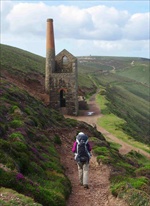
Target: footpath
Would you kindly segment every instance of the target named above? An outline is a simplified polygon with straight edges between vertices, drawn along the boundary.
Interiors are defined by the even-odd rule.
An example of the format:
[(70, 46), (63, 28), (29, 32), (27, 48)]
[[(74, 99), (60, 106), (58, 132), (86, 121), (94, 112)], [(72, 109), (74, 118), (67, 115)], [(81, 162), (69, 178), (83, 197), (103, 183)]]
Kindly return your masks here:
[(84, 187), (80, 185), (79, 186), (78, 174), (77, 165), (74, 159), (74, 157), (72, 151), (71, 152), (73, 142), (72, 141), (72, 134), (65, 134), (67, 135), (63, 135), (61, 149), (59, 149), (60, 154), (62, 163), (64, 168), (65, 168), (66, 174), (70, 180), (72, 185), (72, 192), (68, 200), (67, 205), (68, 206), (127, 206), (127, 204), (123, 201), (112, 196), (110, 190), (110, 184), (109, 180), (110, 174), (110, 168), (105, 165), (99, 165), (96, 161), (96, 157), (94, 156), (93, 155), (90, 161), (89, 176), (89, 189), (82, 188)]
[[(61, 151), (59, 151), (61, 154), (61, 161), (66, 171), (66, 174), (69, 178), (71, 182), (72, 186), (72, 192), (68, 200), (67, 205), (68, 206), (127, 206), (127, 205), (123, 200), (119, 199), (116, 198), (111, 195), (110, 188), (110, 184), (109, 180), (110, 174), (110, 168), (106, 165), (99, 165), (96, 160), (96, 158), (93, 154), (90, 161), (89, 176), (89, 189), (85, 189), (81, 186), (79, 185), (78, 174), (77, 166), (72, 152), (71, 150), (72, 148), (73, 142), (69, 141), (73, 138), (71, 138), (72, 134), (66, 134), (68, 135), (62, 137), (62, 142)], [(75, 117), (65, 115), (66, 118), (72, 118), (76, 119), (80, 121), (83, 121), (91, 125), (96, 124), (98, 118), (101, 116), (100, 111), (95, 103), (95, 98), (92, 97), (90, 103), (89, 101), (90, 112), (91, 110), (93, 115), (89, 115), (87, 112), (83, 112), (82, 116)]]
[[(62, 141), (61, 160), (66, 170), (66, 174), (69, 178), (71, 182), (72, 186), (72, 192), (67, 202), (67, 206), (128, 206), (123, 200), (116, 198), (111, 195), (109, 178), (110, 176), (110, 170), (108, 166), (104, 165), (98, 165), (96, 161), (96, 157), (92, 156), (90, 163), (89, 174), (89, 189), (85, 189), (79, 185), (78, 174), (77, 166), (75, 160), (74, 162), (74, 157), (71, 151), (72, 146), (73, 142), (67, 142), (71, 139), (71, 133), (66, 137), (64, 136)], [(149, 154), (130, 145), (120, 140), (98, 125), (97, 124), (97, 119), (101, 117), (100, 109), (96, 103), (95, 99), (95, 95), (91, 97), (91, 98), (88, 104), (90, 112), (83, 111), (81, 115), (76, 117), (68, 116), (66, 114), (66, 118), (73, 118), (80, 121), (83, 121), (89, 124), (96, 126), (98, 131), (105, 135), (115, 142), (121, 144), (122, 146), (119, 153), (123, 154), (127, 153), (132, 150), (135, 150), (150, 158)]]

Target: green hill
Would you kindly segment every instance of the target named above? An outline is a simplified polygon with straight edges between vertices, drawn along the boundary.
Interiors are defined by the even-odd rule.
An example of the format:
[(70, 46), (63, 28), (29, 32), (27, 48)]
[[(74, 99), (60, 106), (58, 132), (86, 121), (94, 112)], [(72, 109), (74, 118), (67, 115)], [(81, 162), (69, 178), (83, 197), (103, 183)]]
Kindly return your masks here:
[[(66, 176), (64, 167), (60, 161), (59, 149), (61, 146), (61, 136), (72, 133), (72, 139), (68, 140), (73, 144), (74, 138), (78, 130), (86, 132), (89, 136), (94, 136), (100, 139), (107, 146), (109, 146), (103, 136), (98, 132), (92, 128), (92, 126), (69, 119), (65, 119), (61, 114), (54, 110), (50, 109), (41, 102), (29, 95), (26, 91), (19, 88), (1, 76), (0, 103), (1, 101), (0, 112), (0, 186), (4, 188), (1, 191), (1, 195), (6, 192), (5, 188), (10, 188), (23, 195), (20, 201), (20, 205), (25, 205), (25, 202), (32, 206), (34, 205), (34, 201), (44, 206), (54, 205), (55, 206), (66, 206), (66, 201), (71, 191), (71, 185), (69, 180)], [(0, 199), (0, 205), (8, 205), (12, 202), (8, 203)], [(33, 199), (26, 199), (25, 196), (31, 197)], [(14, 205), (17, 205), (18, 203), (14, 201)], [(10, 191), (10, 192), (12, 196), (12, 191)]]
[[(111, 176), (110, 178), (112, 195), (124, 198), (129, 205), (137, 206), (137, 201), (139, 206), (143, 206), (143, 203), (148, 206), (150, 199), (149, 193), (150, 185), (149, 173), (150, 169), (149, 161), (143, 156), (133, 151), (124, 156), (120, 155), (118, 149), (118, 145), (106, 142), (103, 136), (92, 127), (82, 122), (78, 122), (75, 120), (65, 118), (55, 110), (51, 110), (40, 102), (31, 96), (25, 91), (20, 89), (11, 83), (2, 78), (1, 81), (1, 94), (0, 121), (0, 175), (1, 197), (6, 197), (0, 199), (0, 204), (5, 206), (10, 205), (26, 205), (47, 206), (51, 205), (56, 206), (66, 206), (67, 199), (71, 192), (71, 184), (65, 173), (65, 169), (60, 160), (59, 149), (61, 148), (62, 138), (65, 135), (69, 136), (69, 133), (75, 134), (78, 130), (87, 132), (89, 140), (93, 146), (93, 153), (96, 155), (98, 163), (108, 164), (111, 169)], [(71, 144), (74, 140), (74, 136), (66, 142)]]
[(0, 51), (1, 65), (1, 69), (4, 69), (8, 71), (13, 74), (15, 74), (21, 72), (22, 75), (26, 75), (25, 74), (37, 72), (44, 75), (45, 69), (45, 58), (39, 56), (23, 50), (13, 47), (1, 44), (0, 45)]
[[(93, 152), (97, 159), (98, 163), (108, 164), (111, 169), (111, 178), (110, 176), (112, 194), (125, 199), (129, 205), (138, 206), (148, 205), (150, 200), (149, 192), (150, 188), (150, 168), (149, 161), (144, 156), (132, 151), (126, 155), (122, 156), (118, 150), (118, 145), (107, 142), (101, 133), (88, 124), (70, 119), (66, 119), (58, 112), (46, 106), (40, 101), (32, 96), (25, 90), (16, 85), (12, 80), (19, 79), (20, 81), (27, 77), (36, 80), (37, 75), (44, 77), (44, 66), (45, 62), (44, 58), (38, 56), (16, 48), (4, 45), (0, 45), (1, 49), (1, 63), (0, 112), (0, 184), (1, 197), (4, 197), (7, 192), (8, 197), (13, 196), (13, 200), (8, 198), (0, 199), (0, 205), (22, 205), (65, 206), (67, 199), (71, 192), (71, 184), (68, 178), (65, 174), (65, 169), (60, 161), (59, 149), (61, 148), (63, 136), (71, 133), (75, 135), (78, 130), (85, 131), (88, 135), (90, 140), (93, 145)], [(106, 73), (102, 70), (99, 72), (100, 76), (97, 75), (97, 68), (93, 69), (93, 73), (80, 72), (80, 64), (79, 66), (79, 73), (80, 77), (79, 82), (80, 88), (87, 94), (89, 90), (94, 92), (100, 85), (105, 85), (107, 98), (112, 102), (109, 106), (112, 111), (117, 112), (120, 116), (123, 106), (119, 109), (119, 103), (126, 104), (125, 99), (122, 103), (122, 95), (130, 96), (129, 94), (134, 94), (137, 98), (136, 103), (143, 92), (139, 92), (139, 94), (135, 95), (136, 87), (129, 93), (128, 84), (126, 90), (124, 86), (126, 82), (119, 81), (120, 78), (125, 79), (127, 77), (119, 77), (108, 68)], [(139, 115), (138, 119), (144, 116), (148, 104), (145, 104), (147, 97), (146, 91), (141, 99), (139, 108), (143, 107), (142, 112), (134, 109)], [(72, 139), (68, 139), (67, 144), (74, 142), (74, 135)], [(88, 82), (88, 85), (82, 83), (82, 78)], [(8, 74), (13, 78), (7, 79)], [(132, 102), (126, 107), (131, 107)], [(147, 117), (146, 115), (144, 121)]]
[(149, 128), (150, 122), (150, 103), (149, 105), (150, 97), (150, 86), (149, 82), (150, 78), (150, 61), (149, 59), (125, 57), (91, 57), (79, 57), (79, 72), (81, 71), (82, 74), (92, 80), (94, 85), (97, 85), (97, 89), (101, 86), (106, 90), (105, 94), (108, 101), (108, 106), (111, 112), (122, 118), (126, 121), (126, 124), (122, 125), (122, 129), (128, 134), (132, 136), (136, 140), (143, 142), (150, 145), (150, 132)]
[[(150, 72), (149, 59), (128, 57), (106, 57), (91, 56), (87, 57), (78, 57), (78, 72), (79, 90), (87, 97), (91, 94), (95, 93), (98, 88), (101, 85), (106, 88), (106, 97), (109, 101), (108, 107), (111, 109), (109, 110), (125, 120), (126, 124), (123, 127), (124, 131), (133, 136), (136, 140), (141, 141), (145, 143), (150, 144), (150, 129), (149, 131), (150, 119), (149, 117), (150, 113), (149, 106), (150, 95), (150, 84), (149, 86)], [(3, 45), (1, 43), (1, 70), (2, 74), (7, 72), (15, 78), (15, 75), (24, 82), (29, 83), (33, 82), (36, 83), (38, 90), (40, 86), (44, 90), (45, 60), (45, 58), (39, 56), (20, 49), (9, 46)], [(43, 79), (41, 82), (39, 79), (39, 74)]]

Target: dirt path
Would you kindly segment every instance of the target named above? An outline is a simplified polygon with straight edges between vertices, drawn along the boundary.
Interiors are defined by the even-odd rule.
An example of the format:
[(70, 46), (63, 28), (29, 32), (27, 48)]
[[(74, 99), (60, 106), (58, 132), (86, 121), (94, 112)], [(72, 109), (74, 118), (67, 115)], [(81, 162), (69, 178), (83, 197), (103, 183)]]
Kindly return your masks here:
[[(119, 199), (116, 198), (111, 195), (110, 188), (110, 184), (109, 180), (110, 174), (110, 169), (108, 166), (104, 165), (99, 165), (96, 160), (96, 157), (93, 155), (90, 161), (89, 176), (89, 189), (85, 189), (81, 186), (79, 185), (78, 174), (77, 166), (75, 160), (74, 162), (74, 157), (72, 151), (71, 152), (73, 142), (71, 142), (72, 140), (72, 134), (67, 134), (67, 138), (66, 136), (62, 136), (62, 143), (61, 150), (59, 151), (61, 154), (61, 160), (66, 170), (66, 174), (70, 180), (72, 185), (72, 192), (68, 200), (67, 205), (68, 206), (127, 206), (127, 205), (123, 200)], [(102, 115), (100, 115), (100, 111), (98, 108), (95, 104), (95, 97), (92, 97), (92, 98), (89, 105), (90, 107), (90, 111), (94, 111), (95, 113), (91, 116), (89, 116), (87, 112), (83, 112), (82, 116), (74, 117), (80, 121), (84, 121), (90, 124), (96, 123), (97, 119)], [(66, 115), (66, 118), (75, 118)]]
[[(98, 165), (96, 161), (96, 157), (92, 156), (90, 163), (89, 176), (89, 189), (85, 189), (81, 186), (79, 184), (77, 166), (72, 153), (71, 150), (72, 146), (72, 142), (65, 143), (70, 140), (72, 135), (73, 134), (68, 134), (68, 136), (63, 138), (61, 150), (61, 156), (67, 158), (62, 158), (62, 162), (66, 170), (66, 174), (69, 178), (71, 182), (72, 186), (72, 192), (68, 200), (67, 205), (68, 206), (127, 206), (127, 205), (123, 200), (113, 197), (110, 192), (110, 184), (109, 180), (110, 174), (110, 170), (108, 166), (104, 165)], [(108, 137), (112, 140), (122, 145), (121, 150), (120, 148), (120, 153), (124, 154), (128, 152), (133, 149), (133, 150), (137, 150), (137, 149), (118, 139), (107, 131), (101, 127), (97, 125), (97, 119), (101, 117), (100, 110), (96, 104), (95, 101), (95, 95), (90, 99), (89, 104), (89, 112), (87, 112), (83, 111), (80, 116), (76, 117), (73, 117), (66, 115), (66, 118), (73, 118), (87, 123), (92, 125), (96, 125), (98, 131), (99, 131)], [(149, 154), (148, 154), (141, 150), (140, 152), (144, 154), (150, 158)], [(69, 136), (70, 135), (70, 138), (68, 138)]]
[(68, 200), (67, 205), (68, 206), (127, 206), (127, 204), (123, 201), (119, 199), (113, 197), (110, 192), (110, 184), (109, 180), (110, 174), (110, 169), (105, 165), (99, 165), (96, 161), (96, 157), (92, 156), (90, 163), (89, 174), (89, 189), (85, 189), (81, 186), (79, 185), (78, 174), (77, 166), (72, 152), (71, 153), (72, 143), (73, 145), (72, 138), (72, 134), (66, 134), (68, 135), (63, 135), (61, 149), (59, 147), (59, 151), (61, 155), (61, 161), (66, 170), (66, 174), (70, 180), (72, 185), (72, 192)]
[(144, 155), (150, 159), (150, 154), (140, 149), (126, 143), (123, 140), (119, 139), (107, 131), (103, 128), (98, 125), (97, 123), (97, 119), (103, 116), (102, 115), (100, 112), (99, 106), (96, 103), (95, 98), (96, 94), (94, 95), (93, 95), (89, 101), (89, 111), (82, 111), (80, 116), (74, 117), (70, 116), (66, 116), (66, 117), (71, 118), (77, 119), (77, 120), (86, 122), (87, 123), (92, 125), (96, 125), (98, 131), (100, 131), (100, 132), (111, 140), (121, 145), (121, 147), (119, 151), (121, 154), (125, 154), (132, 150), (134, 150)]

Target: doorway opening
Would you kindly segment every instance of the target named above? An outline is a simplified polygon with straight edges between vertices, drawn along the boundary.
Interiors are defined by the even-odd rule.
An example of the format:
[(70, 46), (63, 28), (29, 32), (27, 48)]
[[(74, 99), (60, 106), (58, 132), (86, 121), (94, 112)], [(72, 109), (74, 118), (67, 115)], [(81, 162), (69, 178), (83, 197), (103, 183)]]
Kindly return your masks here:
[(62, 90), (64, 89), (60, 90), (60, 107), (66, 107), (66, 99), (64, 90)]

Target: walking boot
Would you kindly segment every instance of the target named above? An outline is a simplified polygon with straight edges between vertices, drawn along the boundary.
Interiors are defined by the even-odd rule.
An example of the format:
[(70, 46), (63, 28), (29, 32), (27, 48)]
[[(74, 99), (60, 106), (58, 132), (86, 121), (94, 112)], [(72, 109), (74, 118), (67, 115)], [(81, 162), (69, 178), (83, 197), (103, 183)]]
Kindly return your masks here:
[(85, 189), (89, 189), (89, 187), (86, 183), (84, 186)]

